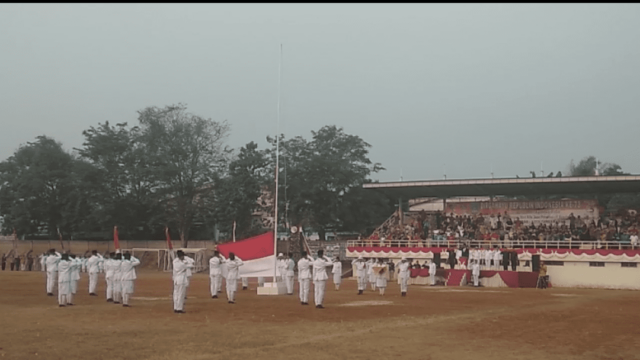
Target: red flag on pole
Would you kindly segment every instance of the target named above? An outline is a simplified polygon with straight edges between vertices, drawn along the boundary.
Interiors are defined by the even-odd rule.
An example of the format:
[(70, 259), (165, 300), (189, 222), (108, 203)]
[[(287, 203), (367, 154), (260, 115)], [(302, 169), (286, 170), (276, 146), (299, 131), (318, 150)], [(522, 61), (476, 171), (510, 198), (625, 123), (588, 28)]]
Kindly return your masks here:
[(113, 236), (114, 242), (114, 246), (116, 250), (120, 249), (119, 242), (119, 238), (117, 226), (114, 226), (114, 231)]
[(173, 248), (169, 232), (169, 228), (167, 227), (165, 227), (165, 234), (167, 243), (169, 250), (172, 250)]

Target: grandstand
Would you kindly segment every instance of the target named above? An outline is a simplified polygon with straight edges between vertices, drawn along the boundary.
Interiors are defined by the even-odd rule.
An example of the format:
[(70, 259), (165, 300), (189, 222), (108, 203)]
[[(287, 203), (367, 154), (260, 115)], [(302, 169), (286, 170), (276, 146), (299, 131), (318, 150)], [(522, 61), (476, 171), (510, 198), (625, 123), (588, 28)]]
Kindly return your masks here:
[[(382, 192), (399, 200), (425, 198), (428, 205), (421, 208), (415, 200), (413, 211), (396, 211), (367, 238), (348, 242), (346, 256), (351, 257), (363, 256), (396, 259), (405, 256), (423, 260), (447, 256), (447, 249), (465, 246), (473, 248), (499, 249), (516, 252), (520, 261), (517, 272), (533, 272), (532, 256), (537, 255), (549, 265), (549, 275), (556, 286), (640, 289), (638, 237), (640, 225), (640, 215), (634, 209), (607, 214), (595, 198), (600, 194), (640, 192), (640, 176), (603, 176), (596, 177), (463, 180), (377, 183), (365, 184), (364, 188)], [(563, 198), (551, 200), (529, 200), (534, 198), (573, 196), (580, 198)], [(463, 197), (479, 197), (474, 199), (460, 199)], [(524, 201), (517, 197), (530, 197)]]

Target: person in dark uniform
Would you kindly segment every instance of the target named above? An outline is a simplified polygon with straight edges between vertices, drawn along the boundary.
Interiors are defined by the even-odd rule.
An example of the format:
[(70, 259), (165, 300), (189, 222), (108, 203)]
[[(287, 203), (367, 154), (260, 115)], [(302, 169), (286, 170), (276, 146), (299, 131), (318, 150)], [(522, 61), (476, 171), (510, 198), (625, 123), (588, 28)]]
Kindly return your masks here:
[(519, 260), (518, 259), (518, 255), (516, 251), (512, 251), (514, 252), (511, 252), (511, 256), (510, 260), (512, 271), (516, 271), (516, 269), (518, 265)]
[(25, 268), (26, 271), (32, 271), (34, 260), (33, 256), (31, 254), (31, 250), (27, 255), (26, 259)]
[(20, 267), (21, 259), (19, 255), (18, 256), (14, 256), (16, 257), (14, 258), (16, 271), (20, 271)]
[(456, 260), (455, 254), (455, 250), (451, 249), (448, 249), (448, 259), (447, 263), (449, 264), (451, 269), (453, 269), (455, 268)]
[(508, 271), (508, 269), (510, 257), (511, 252), (506, 250), (502, 253), (502, 261), (503, 269), (504, 271)]
[(1, 260), (1, 267), (2, 271), (5, 271), (6, 265), (6, 254), (3, 254)]

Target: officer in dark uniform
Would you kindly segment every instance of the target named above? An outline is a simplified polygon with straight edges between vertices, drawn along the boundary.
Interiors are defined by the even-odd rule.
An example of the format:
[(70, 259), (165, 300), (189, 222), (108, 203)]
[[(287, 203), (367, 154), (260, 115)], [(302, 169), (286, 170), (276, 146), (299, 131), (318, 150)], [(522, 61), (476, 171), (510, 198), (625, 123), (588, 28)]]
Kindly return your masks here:
[(506, 250), (503, 252), (502, 253), (502, 260), (503, 270), (506, 271), (508, 270), (509, 263), (510, 257), (511, 252)]

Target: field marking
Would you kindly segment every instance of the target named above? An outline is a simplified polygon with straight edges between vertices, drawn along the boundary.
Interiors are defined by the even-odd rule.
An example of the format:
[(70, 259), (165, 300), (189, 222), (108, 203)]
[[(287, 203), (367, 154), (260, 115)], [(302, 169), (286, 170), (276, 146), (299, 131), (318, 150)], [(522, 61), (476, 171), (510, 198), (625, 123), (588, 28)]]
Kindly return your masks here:
[(551, 294), (552, 296), (556, 296), (571, 297), (580, 296), (582, 295), (574, 294)]
[(391, 301), (377, 301), (371, 300), (373, 301), (357, 301), (338, 305), (341, 306), (372, 306), (387, 305), (391, 305), (394, 303)]
[(441, 292), (473, 292), (492, 293), (508, 293), (507, 291), (487, 290), (476, 290), (456, 289), (435, 289), (432, 291)]
[(132, 300), (152, 301), (167, 300), (172, 300), (172, 298), (170, 297), (132, 297)]

